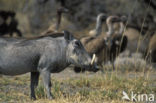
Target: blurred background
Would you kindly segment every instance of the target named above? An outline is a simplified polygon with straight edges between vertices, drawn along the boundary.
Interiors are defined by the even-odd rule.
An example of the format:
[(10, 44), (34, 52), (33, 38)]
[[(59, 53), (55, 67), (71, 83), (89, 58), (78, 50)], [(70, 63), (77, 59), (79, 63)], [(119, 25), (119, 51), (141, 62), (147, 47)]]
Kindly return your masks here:
[[(90, 30), (94, 29), (96, 24), (96, 19), (98, 14), (103, 13), (108, 16), (112, 15), (123, 16), (123, 15), (127, 17), (127, 20), (125, 25), (126, 29), (125, 29), (124, 33), (128, 38), (128, 43), (125, 52), (120, 55), (132, 56), (133, 54), (137, 57), (141, 57), (148, 52), (154, 48), (156, 36), (156, 1), (154, 0), (0, 0), (0, 31), (1, 35), (10, 33), (10, 37), (12, 35), (11, 31), (16, 31), (12, 34), (16, 34), (18, 36), (28, 37), (45, 34), (52, 31), (53, 32), (57, 31), (58, 32), (62, 32), (63, 30), (67, 30), (73, 33), (76, 37), (80, 38), (88, 35)], [(62, 7), (68, 9), (68, 12), (66, 13), (59, 14), (58, 9)], [(60, 26), (58, 26), (58, 30), (56, 30), (58, 21), (58, 15), (62, 15)], [(106, 32), (108, 29), (105, 21), (103, 25), (102, 33)], [(135, 55), (136, 51), (142, 54)], [(155, 52), (154, 55), (155, 58)]]
[[(0, 10), (10, 11), (14, 11), (16, 14), (16, 18), (19, 24), (18, 27), (21, 31), (23, 35), (30, 34), (39, 34), (43, 31), (45, 30), (56, 22), (56, 10), (61, 6), (68, 8), (70, 12), (68, 14), (64, 14), (63, 17), (61, 25), (61, 30), (65, 29), (69, 30), (73, 32), (83, 31), (92, 28), (95, 24), (96, 20), (96, 16), (100, 13), (105, 13), (108, 15), (125, 15), (129, 17), (128, 20), (129, 20), (128, 25), (132, 26), (135, 28), (139, 28), (143, 27), (145, 32), (150, 29), (154, 31), (156, 27), (155, 25), (156, 21), (156, 1), (154, 0), (0, 0)], [(144, 25), (142, 27), (142, 25), (144, 21)]]

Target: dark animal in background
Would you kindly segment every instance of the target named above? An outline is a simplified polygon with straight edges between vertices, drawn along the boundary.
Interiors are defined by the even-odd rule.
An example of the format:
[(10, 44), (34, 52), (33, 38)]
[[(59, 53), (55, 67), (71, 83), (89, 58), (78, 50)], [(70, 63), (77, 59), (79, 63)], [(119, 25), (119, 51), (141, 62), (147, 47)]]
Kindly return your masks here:
[[(22, 37), (22, 33), (20, 31), (17, 27), (18, 27), (18, 22), (15, 18), (16, 13), (12, 11), (0, 11), (0, 18), (3, 20), (1, 22), (3, 23), (0, 23), (0, 36), (2, 36), (8, 34), (12, 37), (13, 35), (13, 33), (18, 33), (16, 34), (20, 37)], [(9, 17), (10, 17), (11, 20), (10, 20), (9, 24), (6, 22)]]
[(51, 73), (56, 73), (60, 72), (65, 69), (65, 68), (71, 64), (73, 64), (79, 67), (85, 68), (89, 70), (90, 71), (94, 71), (94, 72), (98, 71), (98, 69), (95, 62), (93, 61), (92, 60), (91, 56), (87, 53), (80, 41), (76, 39), (72, 36), (72, 34), (67, 31), (64, 31), (64, 36), (53, 38), (53, 35), (42, 36), (29, 39), (24, 39), (17, 38), (19, 39), (9, 38), (5, 38), (7, 37), (0, 38), (0, 74), (9, 75), (17, 75), (24, 74), (30, 72), (31, 72), (31, 97), (32, 99), (36, 99), (35, 92), (35, 88), (37, 87), (39, 79), (39, 75), (41, 75), (47, 95), (48, 99), (52, 99), (51, 88), (51, 81), (50, 77)]
[(14, 13), (12, 12), (0, 10), (0, 16), (5, 22), (7, 20), (10, 15), (11, 17), (14, 16)]

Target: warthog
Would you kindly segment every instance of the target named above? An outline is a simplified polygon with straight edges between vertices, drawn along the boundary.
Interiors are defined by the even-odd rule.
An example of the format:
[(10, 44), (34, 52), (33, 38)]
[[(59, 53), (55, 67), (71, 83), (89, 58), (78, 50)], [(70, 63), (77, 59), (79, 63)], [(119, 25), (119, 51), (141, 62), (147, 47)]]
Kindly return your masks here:
[(51, 88), (51, 81), (50, 77), (51, 73), (56, 73), (60, 72), (65, 69), (65, 68), (71, 64), (81, 67), (85, 68), (84, 67), (96, 72), (98, 69), (95, 62), (91, 63), (93, 62), (91, 58), (82, 45), (80, 41), (74, 38), (68, 31), (64, 31), (64, 36), (57, 37), (53, 38), (52, 36), (44, 36), (36, 38), (30, 39), (20, 39), (6, 38), (0, 38), (0, 74), (9, 75), (18, 75), (23, 74), (29, 72), (31, 72), (31, 86), (30, 84), (31, 90), (31, 97), (32, 99), (36, 99), (34, 90), (38, 84), (39, 76), (40, 75), (41, 75), (47, 95), (48, 99), (52, 99)]

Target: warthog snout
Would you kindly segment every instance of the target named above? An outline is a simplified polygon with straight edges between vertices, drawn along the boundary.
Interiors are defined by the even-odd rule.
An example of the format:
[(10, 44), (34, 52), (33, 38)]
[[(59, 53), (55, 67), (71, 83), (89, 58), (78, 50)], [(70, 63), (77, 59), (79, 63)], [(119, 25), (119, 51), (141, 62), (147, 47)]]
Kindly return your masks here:
[(91, 65), (89, 66), (95, 65), (93, 64), (97, 62), (97, 58), (95, 54), (93, 54), (92, 58), (89, 57), (87, 61), (84, 62), (85, 65)]
[(90, 71), (96, 72), (100, 70), (100, 68), (96, 65), (98, 64), (95, 64), (92, 66), (92, 70)]
[(86, 68), (83, 68), (88, 71), (96, 72), (100, 69), (99, 68), (97, 65), (97, 58), (95, 54), (93, 54), (92, 58), (89, 58), (88, 61), (85, 62), (85, 65), (88, 65), (84, 67)]

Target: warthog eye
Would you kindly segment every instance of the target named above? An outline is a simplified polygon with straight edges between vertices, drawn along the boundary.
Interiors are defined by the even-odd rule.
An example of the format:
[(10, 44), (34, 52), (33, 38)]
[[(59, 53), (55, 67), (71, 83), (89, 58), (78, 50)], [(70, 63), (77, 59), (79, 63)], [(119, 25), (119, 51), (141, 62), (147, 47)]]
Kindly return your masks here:
[(75, 41), (75, 47), (80, 47), (81, 45), (79, 41)]

